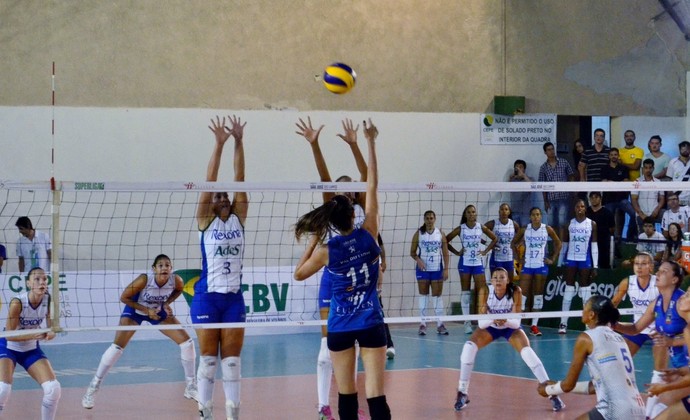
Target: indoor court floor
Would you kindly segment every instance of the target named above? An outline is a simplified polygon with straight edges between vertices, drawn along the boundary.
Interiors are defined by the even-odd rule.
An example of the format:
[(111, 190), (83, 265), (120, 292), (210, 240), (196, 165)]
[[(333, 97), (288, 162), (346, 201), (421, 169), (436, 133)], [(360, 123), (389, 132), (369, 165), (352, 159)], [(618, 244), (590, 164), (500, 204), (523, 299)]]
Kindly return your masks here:
[[(417, 326), (393, 326), (391, 330), (397, 353), (395, 359), (387, 361), (386, 392), (393, 419), (537, 419), (570, 419), (593, 408), (595, 396), (564, 395), (565, 409), (558, 413), (552, 412), (550, 402), (536, 393), (537, 381), (519, 356), (506, 341), (494, 342), (478, 353), (469, 391), (470, 404), (458, 414), (453, 409), (459, 374), (459, 358), (463, 343), (470, 337), (463, 332), (462, 323), (449, 323), (449, 336), (436, 335), (434, 324), (429, 324), (429, 335), (417, 336)], [(182, 398), (184, 383), (178, 347), (169, 339), (132, 341), (104, 381), (92, 410), (81, 408), (81, 398), (108, 343), (59, 344), (59, 336), (53, 344), (43, 346), (62, 384), (62, 395), (57, 418), (65, 419), (198, 419), (197, 402)], [(247, 335), (242, 356), (242, 419), (317, 419), (316, 364), (320, 335), (317, 331), (293, 334)], [(552, 379), (562, 379), (567, 371), (578, 331), (570, 331), (565, 335), (558, 335), (554, 329), (543, 328), (543, 337), (530, 337), (531, 344)], [(2, 417), (10, 419), (39, 419), (42, 391), (20, 366), (16, 371), (12, 394)], [(646, 344), (634, 358), (638, 384), (642, 391), (650, 378), (652, 364), (651, 347)], [(214, 393), (215, 419), (225, 419), (221, 380), (217, 379)], [(362, 369), (360, 365), (359, 382), (360, 407), (367, 413)], [(331, 391), (331, 407), (336, 410), (337, 390), (334, 382)], [(586, 379), (586, 367), (580, 379)]]

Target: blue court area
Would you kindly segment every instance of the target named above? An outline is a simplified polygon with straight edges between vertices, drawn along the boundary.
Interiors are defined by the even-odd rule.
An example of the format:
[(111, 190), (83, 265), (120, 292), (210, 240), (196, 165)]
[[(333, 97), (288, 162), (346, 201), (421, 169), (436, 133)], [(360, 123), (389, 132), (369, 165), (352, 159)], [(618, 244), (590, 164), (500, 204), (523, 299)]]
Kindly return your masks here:
[[(317, 331), (293, 334), (247, 335), (242, 356), (242, 378), (257, 378), (314, 375), (314, 388), (317, 353), (319, 348), (320, 335)], [(429, 334), (424, 337), (417, 335), (417, 326), (392, 326), (391, 331), (397, 353), (395, 359), (387, 361), (387, 369), (391, 371), (402, 371), (444, 368), (459, 370), (459, 359), (462, 346), (469, 336), (465, 334), (461, 323), (448, 323), (449, 336), (440, 336), (435, 333), (435, 325), (429, 324)], [(183, 382), (183, 377), (179, 349), (175, 343), (162, 336), (160, 340), (134, 340), (129, 344), (121, 358), (106, 378), (103, 386), (177, 382)], [(101, 356), (110, 343), (59, 344), (59, 336), (53, 344), (43, 346), (64, 388), (86, 388), (95, 371)], [(558, 335), (555, 329), (543, 328), (541, 337), (529, 337), (532, 346), (542, 361), (551, 378), (562, 379), (567, 372), (578, 331), (570, 331), (565, 335)], [(478, 353), (475, 366), (475, 372), (534, 379), (531, 372), (508, 342), (502, 340), (491, 344)], [(645, 344), (634, 358), (638, 384), (641, 389), (650, 379), (653, 364), (650, 344)], [(37, 389), (38, 385), (19, 367), (15, 375), (14, 390)], [(581, 379), (587, 377), (585, 367)], [(449, 388), (448, 392), (451, 396), (455, 391)], [(114, 336), (109, 333), (103, 339)]]

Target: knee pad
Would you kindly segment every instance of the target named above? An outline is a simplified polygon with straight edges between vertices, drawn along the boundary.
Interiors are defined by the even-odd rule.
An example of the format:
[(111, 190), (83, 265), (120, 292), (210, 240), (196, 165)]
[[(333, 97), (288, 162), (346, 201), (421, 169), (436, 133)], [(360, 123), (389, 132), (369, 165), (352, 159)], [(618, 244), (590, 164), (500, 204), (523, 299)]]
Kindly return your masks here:
[(240, 380), (241, 376), (241, 366), (240, 357), (233, 357), (225, 357), (221, 362), (222, 366), (222, 375), (223, 381), (229, 381), (236, 382)]
[(200, 358), (197, 376), (199, 380), (204, 379), (212, 382), (215, 380), (215, 376), (217, 368), (217, 358), (214, 356), (201, 356)]
[(478, 347), (473, 341), (468, 341), (464, 344), (460, 359), (462, 364), (473, 364), (476, 357), (478, 351)]
[(181, 354), (181, 360), (195, 360), (196, 358), (195, 348), (192, 339), (189, 339), (179, 345)]
[(543, 295), (535, 295), (534, 298), (533, 306), (533, 310), (542, 310), (544, 301), (543, 299)]
[(45, 382), (41, 384), (44, 392), (43, 400), (45, 405), (52, 405), (56, 404), (59, 400), (61, 396), (61, 387), (60, 383), (56, 380), (51, 380)]
[(531, 347), (525, 347), (519, 352), (523, 360), (530, 369), (533, 369), (543, 364)]

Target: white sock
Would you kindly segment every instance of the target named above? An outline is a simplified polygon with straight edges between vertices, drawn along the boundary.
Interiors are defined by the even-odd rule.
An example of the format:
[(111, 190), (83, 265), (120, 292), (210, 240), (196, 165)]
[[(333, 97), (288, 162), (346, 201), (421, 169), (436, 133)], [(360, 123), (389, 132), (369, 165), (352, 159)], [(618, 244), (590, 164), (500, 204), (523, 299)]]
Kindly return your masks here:
[(471, 376), (478, 348), (475, 343), (471, 341), (468, 341), (464, 344), (460, 359), (461, 364), (459, 384), (457, 390), (466, 394), (468, 390)]
[(329, 405), (329, 397), (331, 385), (333, 370), (332, 362), (330, 357), (330, 353), (327, 347), (327, 338), (322, 336), (317, 362), (317, 389), (319, 409)]
[(43, 388), (44, 393), (42, 401), (41, 416), (41, 420), (51, 420), (55, 419), (56, 413), (61, 395), (61, 388), (60, 383), (56, 380), (52, 380), (41, 383), (41, 387)]
[(9, 399), (11, 393), (12, 385), (13, 384), (6, 383), (4, 382), (0, 382), (0, 416), (1, 416), (4, 409), (4, 407)]
[(221, 359), (221, 367), (224, 393), (225, 393), (226, 404), (231, 403), (233, 407), (240, 407), (241, 375), (241, 358), (232, 356)]
[(217, 356), (200, 356), (200, 361), (197, 373), (197, 381), (199, 400), (200, 398), (199, 404), (205, 407), (210, 407), (212, 404), (215, 379), (217, 368)]
[(181, 354), (181, 361), (185, 375), (186, 383), (195, 383), (196, 371), (196, 356), (195, 349), (193, 341), (190, 339), (184, 342), (179, 345)]
[[(572, 301), (576, 293), (575, 286), (566, 285), (563, 296), (562, 307), (562, 311), (569, 311), (571, 306)], [(565, 316), (561, 318), (561, 324), (567, 325), (568, 318), (569, 317)]]
[(591, 286), (581, 286), (579, 290), (579, 295), (582, 299), (583, 305), (589, 300), (592, 295), (592, 291)]
[(358, 364), (360, 353), (360, 348), (359, 343), (355, 341), (355, 353), (354, 374), (354, 382), (356, 388), (357, 382)]
[(469, 315), (470, 313), (471, 291), (467, 290), (469, 291), (461, 291), (460, 295), (461, 307), (462, 310), (464, 315)]
[(110, 369), (119, 359), (123, 353), (123, 349), (117, 345), (111, 344), (107, 350), (103, 354), (96, 372), (96, 377), (100, 382), (105, 377)]
[(440, 317), (441, 316), (445, 315), (445, 309), (444, 302), (442, 296), (436, 296), (431, 298), (434, 300), (435, 315)]
[(530, 368), (534, 375), (540, 383), (547, 381), (549, 378), (541, 361), (531, 347), (524, 347), (520, 352), (521, 357), (528, 367)]
[(426, 315), (427, 301), (428, 295), (420, 295), (418, 299), (420, 315), (421, 317), (425, 317)]

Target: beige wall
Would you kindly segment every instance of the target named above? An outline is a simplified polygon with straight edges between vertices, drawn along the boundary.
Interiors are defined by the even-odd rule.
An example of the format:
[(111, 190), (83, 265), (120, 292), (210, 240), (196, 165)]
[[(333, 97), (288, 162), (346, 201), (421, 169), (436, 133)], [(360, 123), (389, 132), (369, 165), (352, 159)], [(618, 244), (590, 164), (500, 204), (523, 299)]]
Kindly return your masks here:
[[(70, 1), (25, 0), (0, 2), (0, 106), (50, 105), (51, 62), (57, 62), (57, 103), (62, 106), (184, 108), (335, 110), (394, 112), (490, 112), (494, 95), (526, 95), (528, 111), (575, 115), (620, 115), (685, 116), (685, 71), (687, 67), (687, 43), (667, 14), (651, 22), (662, 10), (658, 2), (643, 0), (377, 0), (234, 0), (172, 0)], [(355, 91), (345, 96), (330, 95), (314, 77), (331, 61), (344, 61), (356, 69), (359, 76)]]

